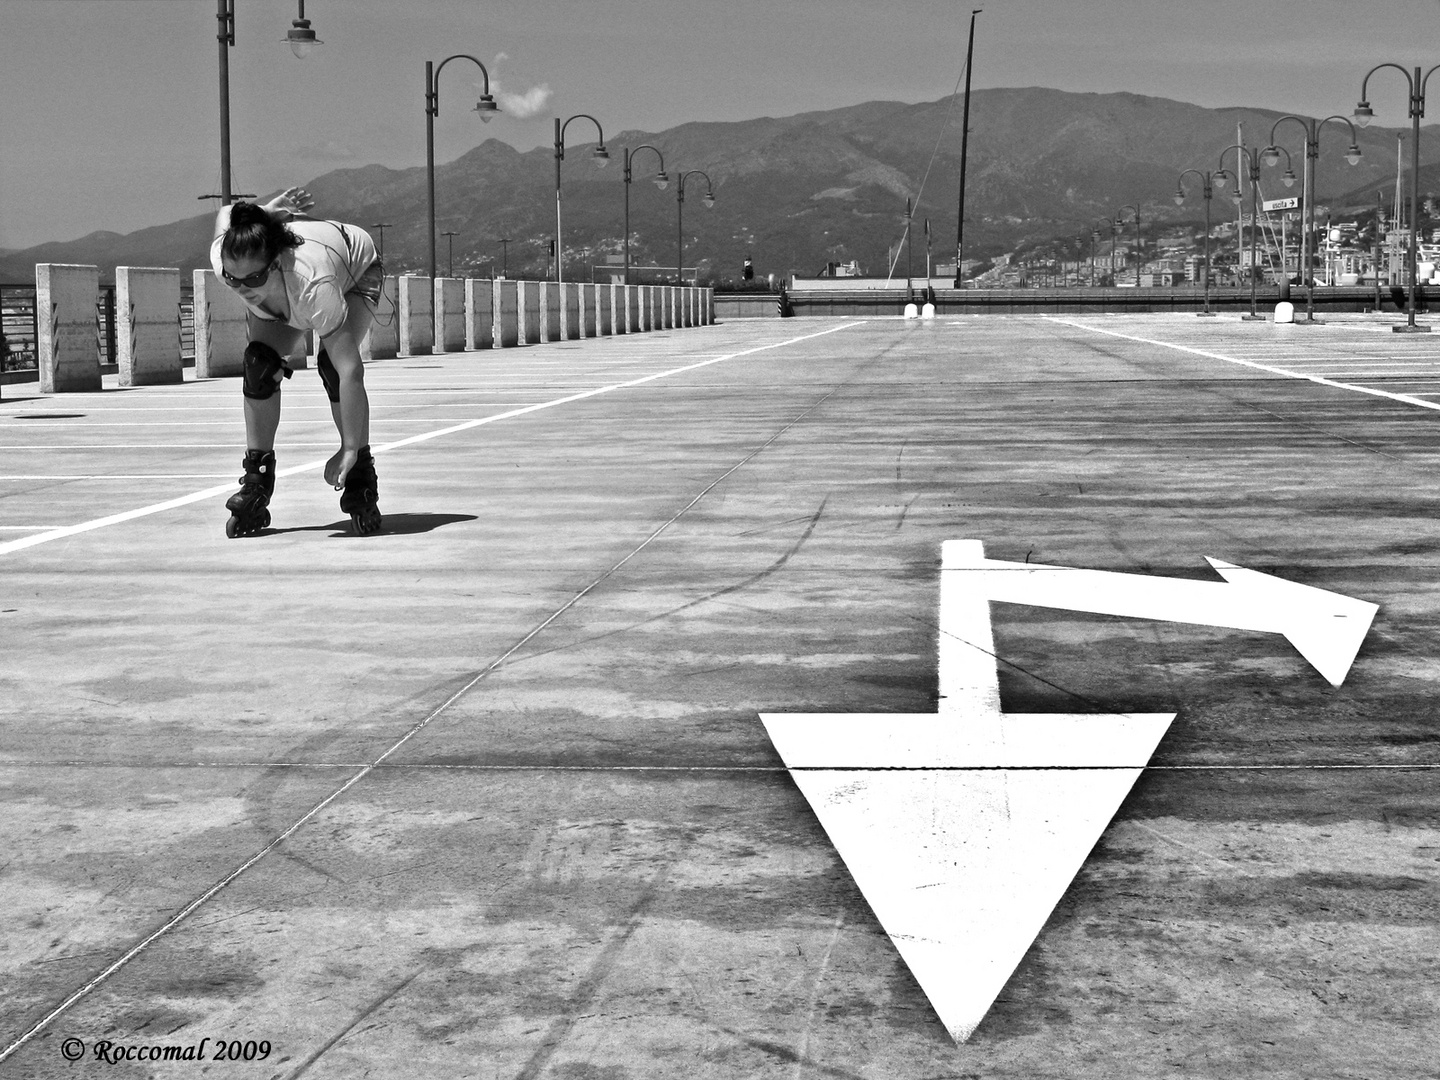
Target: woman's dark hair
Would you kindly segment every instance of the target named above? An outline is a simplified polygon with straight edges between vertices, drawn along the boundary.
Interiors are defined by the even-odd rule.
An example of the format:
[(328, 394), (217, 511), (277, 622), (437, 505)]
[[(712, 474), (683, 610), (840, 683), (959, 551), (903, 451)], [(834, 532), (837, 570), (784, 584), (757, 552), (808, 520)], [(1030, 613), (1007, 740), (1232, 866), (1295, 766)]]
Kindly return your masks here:
[(268, 265), (284, 251), (298, 247), (303, 241), (292, 233), (286, 226), (257, 204), (240, 201), (232, 204), (229, 225), (222, 242), (222, 252), (233, 259), (246, 259), (256, 256), (261, 256)]

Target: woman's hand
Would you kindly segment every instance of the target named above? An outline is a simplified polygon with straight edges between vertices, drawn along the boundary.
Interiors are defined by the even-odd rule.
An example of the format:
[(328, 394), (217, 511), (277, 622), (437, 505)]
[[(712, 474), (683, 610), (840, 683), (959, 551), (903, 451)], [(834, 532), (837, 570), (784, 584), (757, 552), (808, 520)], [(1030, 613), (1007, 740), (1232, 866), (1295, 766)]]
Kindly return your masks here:
[(324, 475), (326, 482), (332, 485), (335, 490), (342, 490), (347, 476), (358, 460), (358, 452), (353, 450), (346, 450), (342, 448), (329, 458), (324, 469)]
[(314, 206), (314, 200), (308, 191), (300, 187), (292, 187), (283, 191), (264, 206), (266, 211), (283, 219), (302, 215)]

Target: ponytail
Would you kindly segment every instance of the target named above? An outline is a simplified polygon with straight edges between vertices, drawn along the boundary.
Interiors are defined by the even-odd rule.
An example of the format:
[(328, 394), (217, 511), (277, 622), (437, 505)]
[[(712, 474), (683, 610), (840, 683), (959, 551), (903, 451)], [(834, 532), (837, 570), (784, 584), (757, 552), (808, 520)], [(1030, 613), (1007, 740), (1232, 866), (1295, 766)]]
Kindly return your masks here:
[(222, 252), (233, 259), (246, 259), (260, 255), (268, 265), (284, 251), (298, 247), (302, 242), (279, 220), (257, 204), (240, 201), (232, 204), (229, 225), (222, 241)]

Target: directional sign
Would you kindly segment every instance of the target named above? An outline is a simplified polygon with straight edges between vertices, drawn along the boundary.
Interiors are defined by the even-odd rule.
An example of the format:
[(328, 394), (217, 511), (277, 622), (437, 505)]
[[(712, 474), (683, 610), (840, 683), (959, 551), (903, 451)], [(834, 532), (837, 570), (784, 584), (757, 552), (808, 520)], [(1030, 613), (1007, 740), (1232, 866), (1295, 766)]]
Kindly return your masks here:
[[(943, 544), (939, 623), (939, 708), (936, 714), (761, 714), (768, 734), (868, 902), (954, 1040), (964, 1042), (988, 1011), (1153, 753), (1175, 714), (1012, 714), (1002, 713), (989, 605), (992, 600), (1282, 632), (1334, 683), (1343, 680), (1376, 607), (1210, 560), (1227, 582), (1208, 583), (988, 560), (979, 541), (963, 540)], [(1341, 629), (1332, 642), (1325, 633), (1333, 625)], [(1293, 618), (1277, 610), (1294, 605)]]
[(1300, 208), (1302, 200), (1298, 197), (1288, 197), (1262, 201), (1262, 209), (1266, 212), (1282, 210), (1295, 210)]

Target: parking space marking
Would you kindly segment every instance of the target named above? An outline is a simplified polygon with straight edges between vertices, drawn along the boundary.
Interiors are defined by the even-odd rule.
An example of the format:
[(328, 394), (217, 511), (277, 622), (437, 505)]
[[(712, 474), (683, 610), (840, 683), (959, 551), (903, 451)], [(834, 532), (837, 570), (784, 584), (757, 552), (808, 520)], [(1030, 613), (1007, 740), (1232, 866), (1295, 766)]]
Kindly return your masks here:
[(1421, 397), (1332, 379), (1321, 375), (1311, 374), (1170, 342), (1128, 334), (1075, 321), (1046, 316), (1047, 321), (1134, 342), (1153, 345), (1242, 366), (1283, 377), (1308, 381), (1321, 385), (1389, 399), (1427, 409), (1440, 411), (1440, 403), (1425, 400)]
[[(859, 319), (812, 333), (713, 357), (637, 378), (570, 394), (533, 405), (514, 408), (482, 418), (462, 422), (373, 447), (376, 454), (461, 432), (483, 425), (641, 385), (729, 360), (806, 341), (864, 323)], [(26, 537), (0, 544), (0, 555), (177, 508), (234, 492), (234, 482), (194, 492), (175, 498)], [(181, 446), (99, 446), (32, 447), (28, 449), (235, 449), (231, 444), (192, 444)], [(323, 468), (325, 460), (321, 459), (277, 471), (275, 476), (282, 477)], [(289, 447), (322, 446), (328, 448), (334, 444), (290, 443)], [(0, 447), (5, 450), (24, 449), (15, 447)]]

